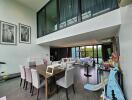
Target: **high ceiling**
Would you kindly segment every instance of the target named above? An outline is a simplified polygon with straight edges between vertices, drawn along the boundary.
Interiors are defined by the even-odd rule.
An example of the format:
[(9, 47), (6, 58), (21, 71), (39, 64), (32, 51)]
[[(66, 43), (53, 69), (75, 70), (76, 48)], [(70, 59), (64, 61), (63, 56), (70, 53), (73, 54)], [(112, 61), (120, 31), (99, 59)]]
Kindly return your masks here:
[(49, 0), (15, 0), (18, 2), (32, 9), (37, 12), (37, 11), (43, 7)]

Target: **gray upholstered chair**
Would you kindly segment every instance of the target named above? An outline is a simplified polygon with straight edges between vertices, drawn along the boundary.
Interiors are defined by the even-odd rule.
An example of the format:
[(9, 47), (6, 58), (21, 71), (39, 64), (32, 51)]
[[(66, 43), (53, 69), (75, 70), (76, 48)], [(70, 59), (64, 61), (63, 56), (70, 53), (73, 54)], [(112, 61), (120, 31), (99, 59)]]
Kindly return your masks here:
[(65, 88), (66, 92), (67, 100), (69, 100), (68, 95), (68, 89), (71, 85), (73, 89), (74, 94), (75, 93), (74, 84), (74, 67), (69, 67), (71, 68), (67, 68), (65, 72), (65, 76), (60, 79), (56, 81), (57, 87), (57, 93), (58, 91), (58, 86), (62, 86), (61, 87)]
[(26, 82), (26, 78), (25, 69), (23, 65), (18, 66), (20, 67), (20, 73), (21, 77), (20, 86), (21, 87), (22, 82), (24, 82), (23, 89), (25, 86)]
[(28, 83), (30, 84), (30, 92), (31, 94), (32, 84), (32, 78), (31, 71), (30, 67), (25, 67), (26, 79), (26, 86), (25, 88), (27, 91), (27, 87)]
[(7, 100), (6, 97), (6, 96), (2, 97), (1, 96), (0, 100)]
[(44, 86), (44, 81), (40, 83), (40, 80), (39, 75), (37, 71), (38, 70), (32, 69), (31, 68), (32, 80), (32, 87), (33, 85), (32, 90), (32, 94), (33, 96), (34, 88), (38, 89), (37, 90), (37, 100), (38, 100), (39, 93), (39, 89)]

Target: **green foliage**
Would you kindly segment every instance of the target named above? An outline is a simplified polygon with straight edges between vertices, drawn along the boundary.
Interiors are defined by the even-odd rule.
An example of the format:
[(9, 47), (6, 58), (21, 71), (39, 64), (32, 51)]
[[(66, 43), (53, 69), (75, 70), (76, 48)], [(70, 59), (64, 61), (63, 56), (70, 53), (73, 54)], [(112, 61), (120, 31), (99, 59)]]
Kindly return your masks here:
[[(85, 57), (85, 50), (86, 52), (86, 57), (93, 57), (93, 48), (81, 48), (81, 52), (80, 50), (81, 54), (80, 52), (81, 57)], [(100, 58), (102, 58), (102, 48), (98, 48), (98, 56)], [(94, 51), (94, 57), (97, 57), (97, 49), (95, 47), (94, 49), (95, 53)]]

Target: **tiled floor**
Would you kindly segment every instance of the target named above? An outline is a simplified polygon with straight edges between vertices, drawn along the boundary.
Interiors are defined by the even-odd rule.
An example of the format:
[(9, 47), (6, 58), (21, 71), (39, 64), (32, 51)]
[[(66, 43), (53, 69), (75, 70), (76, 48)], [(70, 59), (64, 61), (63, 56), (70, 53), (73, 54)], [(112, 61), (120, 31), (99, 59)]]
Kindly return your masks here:
[[(84, 91), (83, 85), (87, 83), (97, 84), (96, 83), (96, 69), (94, 68), (90, 68), (90, 74), (93, 76), (89, 78), (86, 78), (84, 75), (84, 67), (76, 66), (75, 67), (75, 88), (76, 94), (73, 93), (72, 88), (69, 88), (68, 92), (69, 94), (69, 99), (72, 100), (99, 100), (99, 97), (101, 93), (101, 91), (93, 92), (85, 90)], [(19, 85), (20, 79), (18, 78), (10, 80), (9, 80), (3, 83), (0, 83), (0, 97), (5, 96), (7, 96), (7, 100), (36, 100), (36, 95), (35, 95), (31, 97), (29, 92), (29, 88), (27, 91), (22, 89), (22, 88), (19, 87)], [(66, 96), (65, 91), (62, 87), (57, 95), (57, 93), (50, 97), (48, 100), (66, 100)], [(40, 91), (39, 100), (45, 100), (44, 95), (44, 89), (43, 87)]]

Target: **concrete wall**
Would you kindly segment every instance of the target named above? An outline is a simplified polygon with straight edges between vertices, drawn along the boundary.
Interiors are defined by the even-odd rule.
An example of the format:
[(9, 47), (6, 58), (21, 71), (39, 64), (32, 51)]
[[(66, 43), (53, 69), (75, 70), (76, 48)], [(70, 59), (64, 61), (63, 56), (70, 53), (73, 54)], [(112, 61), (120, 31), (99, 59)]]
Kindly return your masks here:
[(121, 9), (121, 18), (122, 24), (119, 31), (119, 35), (120, 49), (121, 59), (120, 57), (121, 62), (121, 66), (123, 71), (124, 77), (124, 87), (127, 99), (130, 100), (131, 100), (132, 96), (131, 93), (132, 95), (131, 91), (132, 93), (132, 5), (127, 5), (129, 6), (123, 7)]
[[(4, 71), (8, 74), (10, 74), (19, 72), (19, 66), (20, 64), (24, 64), (26, 62), (26, 58), (28, 57), (41, 56), (49, 58), (50, 53), (49, 48), (50, 47), (43, 47), (35, 44), (36, 36), (36, 13), (29, 8), (25, 7), (25, 6), (18, 3), (14, 0), (0, 0), (0, 20), (5, 21), (14, 24), (18, 25), (17, 26), (17, 45), (4, 45), (0, 44), (0, 61), (3, 61), (7, 63), (6, 65), (2, 65), (0, 68), (0, 72), (3, 71)], [(20, 23), (31, 26), (31, 44), (29, 44), (19, 43), (19, 30), (18, 23)]]

